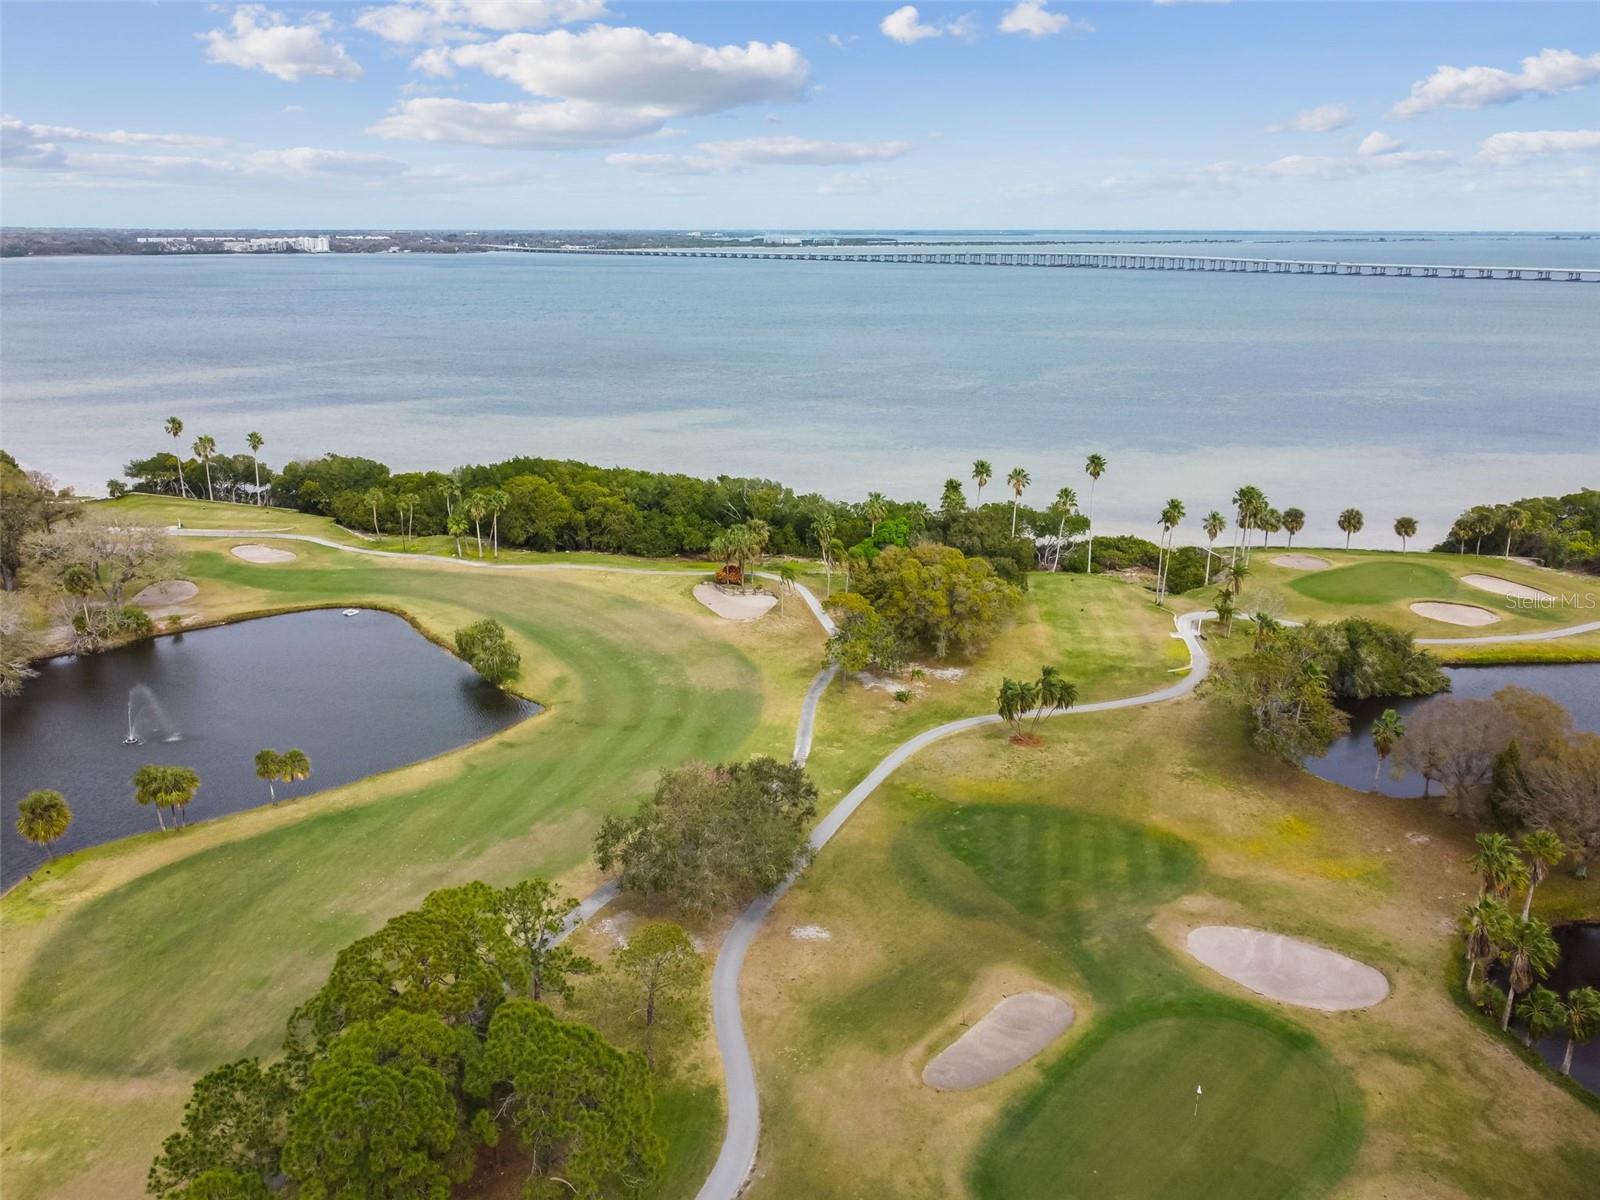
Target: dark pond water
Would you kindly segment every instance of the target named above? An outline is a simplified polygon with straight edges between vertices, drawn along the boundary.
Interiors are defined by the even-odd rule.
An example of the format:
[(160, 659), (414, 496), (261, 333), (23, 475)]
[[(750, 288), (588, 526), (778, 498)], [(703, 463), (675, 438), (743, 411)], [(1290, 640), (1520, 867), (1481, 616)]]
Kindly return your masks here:
[[(1552, 697), (1571, 713), (1577, 728), (1600, 733), (1600, 664), (1591, 664), (1466, 667), (1448, 669), (1454, 697), (1486, 698), (1502, 687), (1514, 685)], [(1373, 791), (1377, 760), (1370, 734), (1372, 723), (1385, 708), (1395, 708), (1403, 717), (1427, 702), (1427, 698), (1392, 701), (1372, 701), (1353, 710), (1350, 733), (1334, 745), (1323, 759), (1307, 759), (1304, 765), (1313, 774), (1358, 790)], [(1386, 769), (1378, 781), (1378, 790), (1389, 796), (1421, 796), (1424, 783), (1420, 775), (1410, 774), (1395, 780)]]
[[(351, 617), (320, 609), (164, 637), (99, 655), (52, 660), (18, 697), (5, 700), (0, 728), (0, 884), (9, 886), (43, 860), (43, 852), (21, 840), (15, 830), (16, 802), (30, 790), (50, 787), (64, 793), (74, 813), (73, 826), (55, 847), (57, 853), (157, 828), (156, 814), (132, 800), (131, 775), (145, 763), (178, 764), (196, 769), (203, 783), (186, 816), (191, 823), (267, 803), (268, 787), (254, 776), (253, 757), (262, 747), (305, 750), (314, 772), (305, 783), (276, 785), (280, 802), (425, 758), (490, 735), (538, 709), (484, 682), (469, 667), (391, 614), (367, 610)], [(126, 745), (131, 723), (142, 744)]]

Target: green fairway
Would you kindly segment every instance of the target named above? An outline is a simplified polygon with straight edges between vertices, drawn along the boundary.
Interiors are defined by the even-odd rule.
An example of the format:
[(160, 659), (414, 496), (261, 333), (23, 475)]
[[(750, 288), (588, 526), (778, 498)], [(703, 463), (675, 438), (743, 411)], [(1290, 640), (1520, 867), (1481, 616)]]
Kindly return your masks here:
[(1404, 600), (1451, 598), (1462, 590), (1451, 575), (1437, 566), (1411, 561), (1370, 561), (1303, 574), (1288, 585), (1300, 594), (1325, 603), (1349, 605), (1375, 605)]
[(1359, 1143), (1360, 1115), (1350, 1090), (1326, 1053), (1311, 1036), (1256, 1016), (1237, 1004), (1227, 1013), (1194, 1012), (1106, 1024), (1047, 1074), (1047, 1082), (1005, 1119), (990, 1139), (973, 1177), (975, 1194), (1000, 1200), (1143, 1200), (1152, 1196), (1226, 1200), (1289, 1200), (1321, 1194), (1343, 1174)]

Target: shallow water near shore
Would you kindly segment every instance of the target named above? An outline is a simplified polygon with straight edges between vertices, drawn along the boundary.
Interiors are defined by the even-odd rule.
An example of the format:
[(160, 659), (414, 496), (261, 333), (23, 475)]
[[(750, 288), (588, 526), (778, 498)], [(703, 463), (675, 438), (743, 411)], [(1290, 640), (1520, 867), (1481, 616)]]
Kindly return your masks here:
[(69, 833), (54, 847), (56, 854), (157, 828), (156, 814), (133, 800), (130, 778), (146, 762), (195, 768), (203, 783), (186, 816), (190, 823), (269, 803), (268, 786), (254, 776), (253, 757), (262, 748), (302, 748), (312, 760), (313, 774), (306, 783), (276, 784), (279, 802), (302, 803), (305, 795), (416, 761), (483, 738), (539, 709), (486, 683), (466, 665), (392, 614), (365, 609), (351, 618), (331, 609), (270, 617), (162, 637), (96, 655), (53, 659), (3, 706), (0, 847), (0, 883), (7, 887), (45, 860), (42, 851), (22, 841), (13, 828), (17, 801), (30, 790), (50, 787), (64, 794), (75, 816)]

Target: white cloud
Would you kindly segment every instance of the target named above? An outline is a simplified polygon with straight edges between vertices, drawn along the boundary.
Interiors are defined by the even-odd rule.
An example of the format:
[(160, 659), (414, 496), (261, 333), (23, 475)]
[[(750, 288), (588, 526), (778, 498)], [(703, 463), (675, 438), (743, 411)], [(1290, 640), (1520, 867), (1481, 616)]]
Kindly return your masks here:
[(615, 153), (607, 156), (607, 163), (632, 170), (653, 174), (718, 174), (764, 165), (833, 166), (890, 161), (905, 156), (912, 148), (908, 141), (849, 142), (786, 136), (759, 136), (699, 143), (692, 154), (642, 153)]
[(1373, 131), (1362, 140), (1358, 147), (1358, 154), (1365, 156), (1372, 156), (1392, 154), (1404, 149), (1404, 143), (1389, 135), (1380, 131)]
[(304, 147), (274, 150), (257, 150), (244, 156), (239, 162), (244, 170), (284, 177), (307, 178), (330, 175), (363, 178), (385, 177), (390, 178), (407, 174), (409, 169), (405, 163), (383, 155)]
[(205, 43), (209, 62), (263, 71), (289, 83), (309, 78), (357, 79), (363, 70), (346, 52), (342, 45), (326, 36), (331, 24), (326, 14), (305, 14), (303, 24), (290, 24), (281, 13), (270, 11), (262, 4), (244, 4), (234, 10), (228, 30), (214, 29), (199, 36)]
[(1212, 188), (1232, 189), (1248, 183), (1289, 183), (1310, 181), (1327, 182), (1386, 174), (1439, 171), (1456, 164), (1456, 155), (1442, 150), (1418, 151), (1395, 150), (1379, 154), (1333, 155), (1287, 155), (1265, 163), (1220, 161), (1193, 168), (1139, 175), (1112, 175), (1101, 180), (1104, 189), (1142, 191), (1169, 190), (1176, 185), (1195, 185)]
[(1531, 158), (1551, 155), (1600, 151), (1600, 130), (1570, 130), (1566, 131), (1511, 131), (1494, 134), (1484, 140), (1478, 153), (1478, 159), (1492, 166), (1506, 166), (1518, 164)]
[(283, 107), (281, 111), (284, 114), (297, 114), (305, 111), (303, 106), (295, 104), (291, 104)]
[(921, 22), (918, 10), (915, 6), (905, 5), (888, 14), (880, 24), (880, 31), (892, 40), (905, 45), (910, 45), (920, 41), (943, 36), (948, 31), (946, 26), (925, 24)]
[(385, 139), (474, 144), (527, 149), (564, 149), (619, 141), (660, 132), (673, 113), (662, 109), (617, 107), (570, 99), (537, 104), (471, 102), (452, 98), (426, 97), (407, 100), (394, 112), (368, 127), (366, 132)]
[(848, 43), (855, 42), (859, 36), (854, 34), (842, 36), (839, 34), (830, 32), (826, 34), (826, 39), (829, 44), (836, 49), (845, 49)]
[(1270, 133), (1297, 132), (1323, 133), (1335, 131), (1348, 125), (1353, 117), (1347, 105), (1336, 103), (1323, 105), (1299, 112), (1290, 122), (1266, 126), (1266, 131)]
[(1425, 79), (1413, 83), (1409, 96), (1395, 105), (1391, 114), (1400, 117), (1410, 117), (1441, 108), (1477, 109), (1511, 102), (1530, 95), (1551, 95), (1600, 80), (1600, 52), (1584, 57), (1569, 50), (1547, 49), (1536, 55), (1522, 58), (1520, 74), (1498, 68), (1478, 66), (1464, 68), (1442, 65)]
[(1069, 30), (1075, 32), (1093, 32), (1093, 26), (1085, 21), (1074, 22), (1067, 14), (1046, 12), (1046, 0), (1022, 0), (1004, 14), (998, 26), (1000, 32), (1010, 34), (1021, 34), (1035, 39), (1053, 35)]
[(87, 143), (131, 146), (146, 145), (189, 146), (223, 145), (227, 139), (203, 135), (131, 132), (126, 130), (90, 131), (68, 126), (26, 123), (8, 114), (0, 118), (0, 128), (8, 146), (56, 142)]
[(390, 41), (406, 45), (475, 39), (481, 30), (496, 33), (543, 30), (557, 25), (596, 20), (608, 15), (604, 0), (411, 0), (363, 10), (355, 22), (358, 27)]

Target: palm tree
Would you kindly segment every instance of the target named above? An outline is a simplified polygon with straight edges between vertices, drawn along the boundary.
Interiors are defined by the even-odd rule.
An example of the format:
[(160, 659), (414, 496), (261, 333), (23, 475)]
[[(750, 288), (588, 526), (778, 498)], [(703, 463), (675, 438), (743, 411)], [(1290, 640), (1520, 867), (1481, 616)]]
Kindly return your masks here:
[(216, 443), (214, 438), (208, 435), (200, 435), (193, 444), (192, 449), (195, 454), (202, 462), (204, 467), (208, 500), (214, 500), (214, 496), (209, 467), (210, 460), (215, 455)]
[(1475, 538), (1475, 555), (1481, 554), (1481, 539), (1494, 531), (1498, 523), (1498, 515), (1493, 509), (1486, 506), (1477, 506), (1469, 512), (1469, 531)]
[(257, 778), (268, 783), (270, 803), (276, 804), (275, 782), (281, 778), (283, 771), (283, 756), (275, 750), (270, 748), (259, 751), (254, 757), (254, 770)]
[(997, 711), (999, 716), (1013, 727), (1013, 736), (1018, 738), (1022, 736), (1021, 720), (1023, 716), (1036, 708), (1039, 701), (1039, 686), (1032, 682), (1021, 682), (1005, 678), (997, 694)]
[(373, 487), (367, 490), (363, 498), (366, 505), (370, 507), (372, 513), (373, 525), (375, 535), (381, 534), (379, 518), (379, 508), (387, 501), (387, 497), (381, 488)]
[(487, 510), (491, 516), (493, 557), (498, 558), (498, 517), (510, 504), (509, 494), (503, 489), (497, 487), (487, 491), (484, 500)]
[(1263, 534), (1263, 547), (1267, 546), (1271, 534), (1278, 532), (1283, 528), (1282, 514), (1275, 508), (1267, 507), (1261, 515), (1260, 524)]
[(468, 518), (473, 522), (479, 560), (483, 559), (482, 546), (481, 521), (488, 511), (486, 499), (482, 491), (474, 491), (465, 498), (464, 505)]
[[(167, 419), (164, 426), (166, 433), (175, 439), (180, 439), (184, 428), (182, 420), (174, 416)], [(175, 449), (174, 457), (177, 468), (177, 478), (180, 496), (184, 497), (188, 495), (183, 473), (183, 463), (180, 455)]]
[(1035, 687), (1036, 703), (1031, 730), (1037, 727), (1039, 720), (1056, 712), (1068, 710), (1078, 701), (1078, 690), (1075, 684), (1065, 679), (1055, 666), (1046, 665), (1041, 668), (1041, 675)]
[(258, 457), (260, 450), (264, 444), (264, 438), (257, 432), (252, 431), (247, 434), (246, 441), (251, 453), (254, 475), (255, 492), (254, 497), (257, 505), (262, 504)]
[(1402, 551), (1404, 554), (1409, 539), (1416, 536), (1418, 528), (1418, 524), (1415, 518), (1404, 516), (1395, 520), (1394, 531), (1402, 542)]
[(136, 771), (133, 777), (136, 801), (142, 805), (155, 806), (160, 827), (166, 829), (161, 810), (165, 808), (175, 808), (175, 828), (182, 824), (182, 812), (192, 800), (201, 783), (199, 775), (191, 769), (180, 766), (147, 764)]
[(1374, 722), (1371, 731), (1371, 737), (1377, 756), (1374, 777), (1374, 791), (1378, 791), (1383, 766), (1395, 747), (1405, 734), (1405, 724), (1395, 709), (1385, 709)]
[(1166, 592), (1166, 567), (1170, 561), (1171, 549), (1170, 542), (1173, 532), (1186, 513), (1181, 499), (1171, 498), (1163, 509), (1158, 521), (1162, 529), (1162, 535), (1158, 551), (1157, 604), (1164, 603)]
[(407, 547), (414, 523), (414, 514), (419, 502), (419, 498), (415, 493), (407, 492), (396, 497), (396, 508), (400, 519), (403, 549)]
[(1566, 996), (1562, 1023), (1568, 1038), (1560, 1073), (1570, 1076), (1575, 1046), (1579, 1043), (1586, 1042), (1600, 1033), (1600, 990), (1587, 986), (1574, 989)]
[(1502, 833), (1487, 832), (1476, 834), (1473, 853), (1468, 860), (1468, 866), (1480, 879), (1480, 896), (1487, 894), (1503, 900), (1516, 888), (1525, 884), (1528, 869), (1508, 837)]
[(1566, 854), (1566, 848), (1558, 835), (1546, 829), (1536, 829), (1525, 834), (1521, 840), (1521, 851), (1524, 856), (1527, 870), (1527, 890), (1521, 916), (1525, 919), (1529, 916), (1534, 889), (1547, 877), (1550, 869), (1559, 864)]
[(1528, 990), (1536, 980), (1544, 978), (1554, 968), (1559, 956), (1559, 949), (1544, 921), (1534, 918), (1515, 920), (1505, 932), (1499, 944), (1499, 957), (1507, 964), (1507, 998), (1501, 1021), (1501, 1030), (1508, 1029), (1514, 1000), (1517, 994)]
[(1464, 914), (1465, 952), (1469, 968), (1466, 983), (1467, 993), (1471, 995), (1474, 977), (1478, 970), (1496, 957), (1498, 944), (1510, 927), (1512, 917), (1503, 902), (1491, 896), (1482, 896), (1467, 907)]
[(1220, 627), (1225, 637), (1231, 630), (1231, 624), (1236, 611), (1236, 605), (1233, 594), (1228, 588), (1223, 588), (1217, 595), (1214, 605)]
[(1234, 560), (1224, 565), (1222, 576), (1225, 588), (1236, 598), (1241, 592), (1244, 580), (1249, 576), (1250, 570), (1248, 563), (1241, 560)]
[(454, 557), (461, 558), (461, 539), (467, 532), (467, 524), (466, 519), (460, 512), (449, 514), (446, 524), (446, 532), (454, 541)]
[(308, 779), (312, 772), (311, 759), (299, 748), (293, 748), (283, 753), (279, 780), (288, 783), (296, 783)]
[(1092, 557), (1094, 537), (1093, 519), (1095, 487), (1100, 477), (1105, 473), (1107, 466), (1106, 458), (1099, 454), (1091, 454), (1086, 458), (1085, 470), (1091, 480), (1088, 515), (1089, 519), (1089, 538), (1086, 559), (1086, 574), (1092, 574)]
[(1292, 538), (1304, 528), (1306, 515), (1302, 510), (1296, 507), (1291, 507), (1283, 511), (1281, 519), (1283, 528), (1288, 534), (1288, 546), (1292, 547)]
[(1202, 529), (1206, 534), (1208, 542), (1208, 549), (1205, 578), (1205, 585), (1210, 586), (1213, 565), (1215, 540), (1227, 526), (1227, 520), (1216, 510), (1211, 510), (1204, 519), (1202, 523)]
[(1364, 517), (1360, 510), (1352, 508), (1347, 508), (1340, 513), (1337, 524), (1339, 529), (1346, 533), (1346, 549), (1349, 549), (1350, 539), (1353, 534), (1362, 530), (1364, 523)]
[(1524, 1046), (1531, 1046), (1563, 1025), (1567, 1015), (1566, 1007), (1556, 993), (1542, 986), (1536, 986), (1516, 1005), (1515, 1014), (1525, 1025)]
[(951, 477), (944, 482), (939, 509), (941, 517), (948, 523), (957, 515), (966, 509), (961, 480)]
[(825, 599), (831, 598), (831, 579), (835, 562), (833, 551), (836, 523), (832, 512), (822, 511), (814, 519), (812, 532), (817, 541), (825, 572)]
[(1267, 506), (1266, 497), (1260, 489), (1252, 485), (1245, 485), (1235, 492), (1232, 501), (1236, 509), (1236, 524), (1235, 557), (1242, 546), (1244, 559), (1248, 562), (1250, 553), (1249, 532), (1256, 527)]
[(74, 563), (67, 565), (62, 571), (60, 580), (63, 590), (69, 595), (80, 598), (83, 602), (86, 632), (90, 618), (89, 597), (99, 585), (99, 579), (94, 570), (84, 564)]
[(460, 501), (462, 495), (459, 483), (453, 478), (445, 478), (438, 486), (438, 491), (445, 500), (447, 508), (447, 521), (454, 513), (454, 505)]
[(1076, 510), (1078, 501), (1075, 492), (1071, 487), (1062, 487), (1058, 491), (1051, 507), (1059, 516), (1058, 534), (1054, 548), (1051, 567), (1052, 571), (1058, 571), (1065, 531), (1065, 522)]
[(981, 459), (975, 461), (972, 466), (972, 477), (977, 485), (977, 493), (973, 507), (981, 507), (981, 496), (983, 488), (990, 482), (993, 476), (993, 468), (990, 462)]
[(1512, 506), (1507, 508), (1502, 516), (1502, 520), (1507, 530), (1506, 548), (1504, 553), (1506, 557), (1510, 557), (1513, 538), (1514, 534), (1526, 526), (1528, 519), (1528, 514), (1522, 509)]
[(1027, 471), (1020, 467), (1014, 467), (1008, 474), (1006, 482), (1014, 491), (1013, 516), (1011, 531), (1013, 538), (1016, 533), (1017, 516), (1022, 493), (1031, 483), (1031, 479)]
[(28, 842), (44, 849), (47, 859), (53, 858), (52, 844), (66, 833), (72, 821), (72, 813), (64, 797), (57, 791), (44, 789), (30, 792), (18, 802), (18, 815), (15, 826), (19, 835)]
[(873, 492), (868, 495), (864, 508), (865, 515), (869, 521), (869, 535), (875, 535), (877, 525), (887, 517), (887, 503), (883, 495), (877, 492)]
[(777, 572), (780, 584), (779, 598), (781, 610), (786, 595), (794, 590), (799, 580), (799, 572), (793, 563), (785, 562), (778, 567)]

